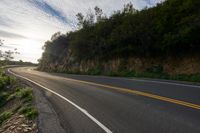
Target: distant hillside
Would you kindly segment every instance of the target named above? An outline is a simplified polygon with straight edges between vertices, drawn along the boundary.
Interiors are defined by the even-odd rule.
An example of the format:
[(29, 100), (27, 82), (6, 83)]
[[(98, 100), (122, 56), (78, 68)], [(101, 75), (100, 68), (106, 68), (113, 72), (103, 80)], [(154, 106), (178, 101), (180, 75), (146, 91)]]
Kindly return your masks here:
[(15, 65), (28, 66), (37, 66), (37, 64), (30, 62), (24, 62), (20, 60), (21, 61), (11, 61), (5, 60), (1, 60), (0, 63), (0, 68), (1, 66), (5, 66), (9, 65), (7, 66), (11, 65)]
[(128, 4), (120, 11), (116, 11), (113, 15), (108, 18), (102, 15), (102, 11), (97, 7), (95, 8), (96, 16), (89, 14), (85, 17), (80, 13), (77, 16), (79, 23), (79, 30), (64, 34), (57, 33), (52, 36), (51, 40), (46, 42), (44, 48), (44, 52), (39, 64), (39, 69), (45, 71), (53, 71), (79, 73), (100, 74), (127, 72), (131, 73), (144, 72), (150, 72), (170, 74), (200, 74), (200, 0), (167, 0), (164, 2), (159, 4), (155, 7), (138, 11), (133, 8), (132, 4)]

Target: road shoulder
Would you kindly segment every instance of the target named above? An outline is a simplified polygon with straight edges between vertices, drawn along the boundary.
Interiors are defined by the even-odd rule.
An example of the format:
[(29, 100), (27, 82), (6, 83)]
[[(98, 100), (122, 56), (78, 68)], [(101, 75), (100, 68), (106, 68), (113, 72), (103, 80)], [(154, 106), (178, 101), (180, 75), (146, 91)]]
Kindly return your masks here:
[(38, 128), (39, 132), (44, 133), (65, 133), (65, 131), (61, 125), (57, 115), (52, 106), (50, 102), (47, 100), (45, 95), (44, 92), (37, 87), (32, 85), (33, 89), (33, 93), (35, 98), (36, 109), (37, 108), (39, 113), (38, 120)]

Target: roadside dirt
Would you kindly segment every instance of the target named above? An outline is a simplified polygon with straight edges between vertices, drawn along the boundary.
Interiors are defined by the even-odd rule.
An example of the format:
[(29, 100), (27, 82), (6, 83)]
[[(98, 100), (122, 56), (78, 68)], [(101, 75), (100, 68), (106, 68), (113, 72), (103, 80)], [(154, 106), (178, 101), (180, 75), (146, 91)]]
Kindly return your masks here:
[(33, 87), (34, 101), (36, 103), (34, 103), (39, 113), (39, 115), (37, 119), (38, 132), (41, 133), (66, 133), (62, 126), (61, 125), (57, 115), (53, 108), (51, 104), (46, 98), (44, 92), (44, 91), (40, 90), (42, 89), (30, 83), (26, 82), (29, 85)]
[(37, 128), (36, 123), (35, 121), (27, 120), (24, 115), (14, 114), (16, 115), (14, 115), (5, 122), (2, 125), (0, 129), (0, 133), (36, 133), (38, 132)]

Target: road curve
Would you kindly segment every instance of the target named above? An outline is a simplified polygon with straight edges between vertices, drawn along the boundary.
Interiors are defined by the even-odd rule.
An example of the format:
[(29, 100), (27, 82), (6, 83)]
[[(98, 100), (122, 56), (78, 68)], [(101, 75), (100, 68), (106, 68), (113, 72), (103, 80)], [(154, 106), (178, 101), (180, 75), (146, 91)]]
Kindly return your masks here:
[(62, 125), (65, 128), (66, 132), (79, 133), (98, 133), (105, 132), (128, 133), (200, 133), (200, 86), (169, 82), (120, 78), (115, 78), (100, 76), (71, 75), (67, 74), (61, 74), (40, 72), (35, 70), (31, 67), (19, 67), (10, 69), (10, 72), (20, 77), (30, 81), (43, 90), (59, 117)]

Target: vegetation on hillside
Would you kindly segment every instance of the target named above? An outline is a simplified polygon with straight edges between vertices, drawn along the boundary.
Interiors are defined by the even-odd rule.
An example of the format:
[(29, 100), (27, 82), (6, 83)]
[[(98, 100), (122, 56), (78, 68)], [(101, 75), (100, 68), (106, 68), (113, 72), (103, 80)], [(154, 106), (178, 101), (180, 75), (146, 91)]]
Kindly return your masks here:
[(18, 83), (16, 79), (12, 77), (5, 75), (4, 71), (2, 70), (0, 70), (0, 126), (1, 128), (1, 124), (14, 115), (18, 114), (22, 114), (28, 119), (35, 119), (38, 114), (37, 110), (33, 107), (32, 106), (32, 100), (33, 98), (32, 91), (30, 88), (22, 86), (20, 83)]
[(5, 60), (1, 60), (0, 63), (0, 67), (3, 66), (17, 65), (19, 65), (24, 66), (22, 65), (27, 66), (37, 66), (37, 64), (30, 62), (25, 62), (21, 60), (17, 61)]
[[(77, 14), (78, 24), (78, 30), (65, 34), (57, 33), (52, 36), (51, 40), (47, 41), (44, 46), (44, 52), (41, 59), (39, 61), (39, 70), (51, 71), (53, 65), (55, 71), (59, 71), (57, 67), (61, 66), (69, 72), (69, 67), (80, 66), (81, 62), (95, 61), (102, 62), (120, 58), (125, 59), (132, 57), (145, 58), (163, 58), (172, 57), (172, 58), (190, 55), (199, 55), (200, 51), (200, 1), (196, 0), (166, 0), (165, 2), (157, 4), (157, 6), (150, 8), (146, 8), (140, 11), (136, 10), (131, 3), (125, 5), (121, 11), (116, 11), (109, 18), (104, 16), (101, 8), (95, 7), (95, 15), (88, 13), (85, 17), (82, 13)], [(100, 69), (100, 71), (104, 69)]]

